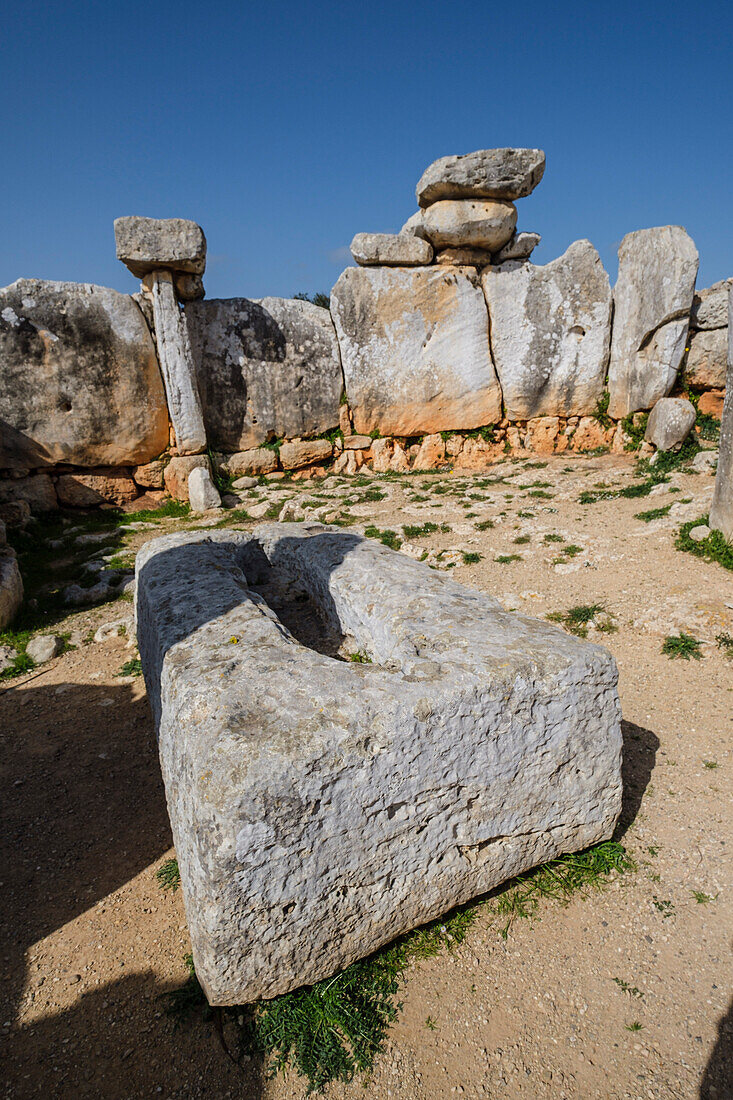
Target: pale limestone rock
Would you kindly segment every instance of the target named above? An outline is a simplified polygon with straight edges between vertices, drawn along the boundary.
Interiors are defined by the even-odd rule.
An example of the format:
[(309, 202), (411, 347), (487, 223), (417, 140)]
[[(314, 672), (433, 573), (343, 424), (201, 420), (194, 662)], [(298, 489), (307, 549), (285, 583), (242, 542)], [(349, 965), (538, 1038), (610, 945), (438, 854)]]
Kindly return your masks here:
[(651, 443), (661, 451), (667, 451), (682, 443), (692, 429), (696, 419), (696, 409), (689, 400), (678, 398), (661, 398), (655, 404), (649, 416), (645, 433), (645, 440)]
[(424, 240), (428, 240), (423, 221), (423, 211), (419, 210), (410, 216), (399, 231), (400, 235), (408, 235), (418, 237)]
[(684, 370), (684, 377), (687, 384), (695, 388), (706, 389), (722, 389), (725, 385), (727, 354), (728, 327), (690, 332), (690, 343)]
[(470, 266), (482, 268), (492, 263), (492, 253), (484, 249), (474, 248), (447, 248), (438, 252), (435, 258), (437, 265), (454, 266)]
[(203, 513), (221, 507), (221, 497), (214, 483), (209, 469), (202, 467), (195, 467), (188, 475), (188, 494), (191, 511), (195, 513)]
[(149, 463), (137, 466), (133, 469), (132, 474), (136, 484), (144, 488), (155, 489), (161, 489), (164, 485), (164, 472), (166, 464), (169, 459), (165, 458), (156, 459)]
[(425, 235), (435, 248), (472, 247), (494, 252), (502, 248), (512, 237), (516, 225), (517, 211), (513, 203), (494, 200), (464, 200), (440, 200), (423, 212), (423, 226)]
[(693, 329), (706, 330), (725, 328), (728, 324), (728, 296), (731, 279), (724, 279), (707, 288), (703, 288), (695, 292), (690, 317), (690, 324)]
[(414, 460), (413, 469), (418, 470), (426, 470), (433, 469), (442, 464), (445, 460), (446, 453), (445, 442), (440, 434), (431, 434), (425, 436), (422, 440)]
[(145, 277), (145, 285), (152, 298), (158, 355), (166, 391), (170, 416), (175, 433), (177, 448), (181, 455), (202, 453), (208, 444), (189, 335), (185, 317), (178, 305), (174, 291), (172, 277), (170, 271), (155, 271)]
[(4, 630), (12, 621), (20, 608), (23, 598), (23, 584), (15, 553), (11, 548), (4, 546), (0, 551), (0, 630)]
[[(269, 524), (253, 533), (217, 530), (172, 534), (146, 543), (137, 555), (137, 631), (148, 696), (151, 703), (197, 976), (211, 1005), (252, 1003), (326, 978), (406, 932), (562, 853), (581, 850), (612, 835), (621, 806), (621, 735), (616, 663), (607, 651), (533, 618), (506, 613), (495, 600), (357, 534), (306, 524)], [(372, 663), (344, 662), (314, 648), (302, 612), (324, 619), (319, 644), (367, 653)]]
[(487, 311), (473, 269), (431, 269), (346, 268), (331, 294), (331, 307), (340, 344), (347, 393), (356, 431), (367, 435), (375, 429), (386, 435), (411, 436), (453, 429), (470, 429), (493, 423), (501, 417), (501, 394), (489, 352)]
[(394, 448), (394, 444), (392, 440), (387, 438), (378, 438), (372, 441), (372, 467), (375, 472), (387, 472), (390, 468), (390, 463)]
[(61, 637), (53, 635), (35, 635), (28, 643), (26, 649), (26, 654), (38, 665), (45, 663), (57, 656), (63, 651), (64, 645), (64, 641)]
[(362, 266), (382, 265), (387, 266), (416, 266), (430, 264), (433, 257), (433, 249), (429, 242), (418, 237), (405, 234), (361, 233), (355, 235), (351, 243), (350, 250), (355, 262)]
[(343, 444), (344, 450), (369, 450), (372, 444), (372, 440), (370, 436), (362, 435), (350, 435), (344, 437)]
[(232, 476), (243, 474), (252, 474), (259, 475), (270, 474), (278, 468), (278, 460), (277, 453), (271, 448), (260, 447), (250, 449), (227, 456), (225, 467), (228, 474)]
[(609, 280), (596, 249), (588, 240), (575, 241), (560, 258), (542, 266), (516, 261), (484, 269), (481, 280), (489, 310), (492, 354), (501, 385), (506, 415), (511, 420), (523, 420), (543, 416), (583, 415), (592, 412), (603, 391), (611, 334), (611, 292)]
[(21, 279), (0, 291), (0, 422), (0, 468), (35, 468), (56, 463), (89, 466), (145, 463), (162, 452), (168, 441), (168, 417), (165, 396), (154, 344), (144, 316), (131, 297), (108, 288), (87, 284)]
[(493, 258), (493, 264), (500, 264), (510, 260), (525, 260), (529, 258), (534, 249), (539, 243), (541, 239), (540, 234), (533, 232), (520, 232), (514, 234), (510, 240)]
[(120, 505), (128, 503), (139, 495), (139, 491), (133, 479), (129, 468), (109, 468), (87, 472), (78, 472), (59, 476), (56, 483), (56, 490), (59, 502), (64, 505), (76, 507), (90, 508), (105, 503)]
[(578, 452), (593, 451), (606, 446), (614, 439), (615, 429), (608, 431), (593, 417), (581, 417), (577, 427), (572, 436), (570, 442), (571, 449)]
[(690, 538), (697, 543), (705, 541), (711, 535), (711, 528), (705, 524), (700, 524), (690, 529), (688, 533)]
[(528, 420), (527, 426), (527, 434), (525, 438), (525, 448), (537, 454), (551, 454), (555, 452), (557, 443), (560, 438), (560, 418), (555, 416), (544, 416)]
[(258, 482), (256, 477), (247, 476), (243, 476), (235, 479), (232, 483), (232, 488), (238, 490), (244, 490), (252, 488), (257, 485)]
[(318, 439), (298, 442), (284, 443), (280, 448), (279, 456), (281, 464), (284, 470), (297, 469), (325, 461), (330, 458), (333, 452), (332, 444), (327, 440)]
[(166, 490), (173, 499), (183, 502), (188, 502), (188, 480), (191, 472), (197, 468), (204, 468), (210, 471), (210, 463), (207, 455), (196, 455), (194, 456), (175, 456), (171, 458), (164, 471), (164, 482)]
[(202, 228), (193, 221), (178, 218), (166, 219), (157, 219), (135, 216), (127, 216), (115, 219), (114, 226), (117, 258), (123, 262), (134, 275), (140, 277), (159, 269), (168, 269), (172, 271), (200, 275), (204, 273), (206, 261), (206, 240)]
[(394, 441), (392, 453), (390, 458), (389, 469), (394, 472), (409, 472), (410, 468), (410, 460), (407, 452), (398, 441)]
[(650, 408), (672, 389), (684, 353), (699, 257), (694, 243), (681, 226), (664, 226), (633, 232), (624, 237), (619, 250), (619, 271), (614, 293), (614, 317), (608, 380), (610, 395), (608, 414), (617, 420), (638, 410)]
[(470, 198), (515, 199), (528, 196), (542, 179), (545, 167), (545, 153), (537, 149), (498, 148), (478, 151), (463, 155), (452, 155), (439, 158), (426, 169), (417, 185), (416, 194), (420, 207), (426, 207), (438, 200)]
[(339, 406), (343, 385), (338, 343), (328, 310), (306, 301), (269, 297), (258, 301), (236, 298), (189, 303), (185, 310), (192, 345), (209, 440), (216, 449), (229, 452), (253, 449), (270, 438), (291, 438), (321, 434), (339, 424)]

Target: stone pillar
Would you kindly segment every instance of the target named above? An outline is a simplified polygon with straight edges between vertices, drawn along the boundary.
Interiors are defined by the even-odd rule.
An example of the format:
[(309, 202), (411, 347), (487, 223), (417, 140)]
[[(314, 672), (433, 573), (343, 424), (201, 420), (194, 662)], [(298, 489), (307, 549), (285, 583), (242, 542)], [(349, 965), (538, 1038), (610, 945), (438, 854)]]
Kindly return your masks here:
[(179, 302), (204, 297), (203, 276), (206, 259), (206, 240), (202, 229), (194, 222), (182, 219), (153, 219), (141, 217), (123, 217), (115, 220), (116, 255), (132, 273), (143, 279), (143, 293), (152, 301), (154, 325), (160, 366), (178, 453), (182, 455), (194, 455), (205, 451), (207, 446), (205, 426), (188, 331)]
[(709, 525), (711, 529), (720, 531), (728, 542), (733, 542), (733, 282), (728, 288), (728, 339), (726, 385), (720, 432), (719, 457), (712, 503), (709, 518)]

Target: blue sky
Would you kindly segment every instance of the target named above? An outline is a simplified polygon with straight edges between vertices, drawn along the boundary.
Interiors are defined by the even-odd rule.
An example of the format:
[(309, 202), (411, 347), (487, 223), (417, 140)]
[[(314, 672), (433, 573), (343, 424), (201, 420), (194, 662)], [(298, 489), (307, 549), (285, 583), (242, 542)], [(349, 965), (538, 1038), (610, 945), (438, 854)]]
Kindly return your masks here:
[(729, 3), (582, 3), (389, 3), (206, 2), (30, 3), (6, 6), (0, 28), (0, 88), (3, 113), (0, 183), (0, 286), (22, 276), (95, 282), (132, 292), (137, 283), (115, 258), (112, 221), (122, 214), (190, 217), (203, 224), (210, 247), (206, 283), (208, 297), (281, 295), (330, 289), (348, 259), (348, 243), (358, 231), (396, 231), (416, 207), (414, 187), (425, 166), (438, 156), (503, 145), (540, 146), (547, 154), (546, 175), (533, 196), (519, 201), (519, 228), (542, 233), (535, 262), (553, 260), (575, 239), (589, 237), (615, 279), (617, 246), (624, 233), (651, 225), (683, 224), (699, 246), (701, 286), (733, 274), (733, 9)]

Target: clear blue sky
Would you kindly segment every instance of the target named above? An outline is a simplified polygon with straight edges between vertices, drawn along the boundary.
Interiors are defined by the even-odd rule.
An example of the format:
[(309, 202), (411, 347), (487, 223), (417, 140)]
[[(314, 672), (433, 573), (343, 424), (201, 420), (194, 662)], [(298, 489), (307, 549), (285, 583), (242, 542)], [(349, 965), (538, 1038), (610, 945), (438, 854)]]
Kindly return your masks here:
[(519, 202), (519, 227), (543, 234), (535, 261), (547, 263), (578, 238), (589, 237), (615, 279), (617, 246), (624, 233), (651, 225), (682, 223), (696, 240), (701, 260), (698, 286), (733, 274), (733, 7), (727, 2), (537, 3), (334, 2), (137, 2), (54, 3), (31, 1), (5, 6), (0, 31), (0, 88), (3, 111), (0, 186), (0, 286), (21, 276), (96, 282), (132, 292), (137, 283), (115, 259), (112, 223), (116, 215), (183, 216), (202, 223), (210, 246), (206, 282), (208, 297), (281, 295), (330, 289), (348, 259), (347, 246), (357, 231), (396, 231), (416, 207), (414, 187), (425, 166), (440, 155), (502, 145), (544, 147), (547, 157), (546, 175), (534, 195)]

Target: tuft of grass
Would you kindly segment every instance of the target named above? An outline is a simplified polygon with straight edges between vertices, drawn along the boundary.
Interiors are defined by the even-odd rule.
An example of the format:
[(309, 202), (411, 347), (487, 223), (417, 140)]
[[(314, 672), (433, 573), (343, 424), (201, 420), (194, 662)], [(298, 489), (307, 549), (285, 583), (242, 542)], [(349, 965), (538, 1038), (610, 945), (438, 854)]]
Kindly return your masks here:
[(437, 524), (429, 521), (421, 525), (403, 525), (402, 529), (406, 539), (419, 538), (439, 531), (443, 533), (448, 533), (451, 529), (447, 523)]
[(477, 530), (482, 531), (492, 529), (496, 526), (492, 519), (488, 519), (475, 523), (474, 526)]
[(716, 636), (716, 645), (723, 650), (726, 657), (733, 658), (733, 636), (727, 633), (723, 633)]
[(672, 504), (660, 507), (635, 514), (634, 518), (642, 521), (648, 523), (660, 518), (667, 516), (671, 509), (671, 505)]
[(531, 535), (521, 535), (513, 538), (513, 543), (517, 545), (525, 545), (531, 542)]
[(710, 895), (702, 891), (696, 890), (691, 891), (692, 896), (697, 903), (704, 905), (716, 900), (718, 895)]
[(707, 769), (712, 770), (717, 769), (719, 765), (718, 765), (717, 761), (707, 760), (703, 760), (703, 766)]
[(638, 1021), (633, 1021), (631, 1024), (625, 1025), (625, 1028), (631, 1032), (637, 1032), (643, 1029), (643, 1025)]
[(372, 659), (363, 651), (357, 651), (349, 655), (349, 661), (352, 663), (372, 663)]
[(714, 442), (719, 442), (720, 436), (721, 421), (711, 414), (698, 412), (695, 426), (699, 437), (704, 440)]
[(671, 659), (698, 660), (702, 658), (701, 645), (700, 641), (689, 635), (682, 631), (679, 635), (671, 635), (666, 637), (660, 651)]
[(381, 530), (377, 527), (373, 525), (369, 525), (365, 529), (364, 533), (366, 537), (378, 539), (383, 544), (394, 550), (398, 550), (402, 546), (402, 541), (393, 530)]
[(475, 552), (462, 552), (463, 564), (475, 564), (479, 562), (482, 558), (482, 554)]
[(614, 422), (608, 415), (608, 409), (610, 397), (610, 391), (605, 391), (598, 400), (594, 411), (592, 415), (604, 429), (608, 429), (613, 426)]
[(495, 558), (494, 561), (502, 564), (506, 564), (522, 560), (522, 555), (514, 553), (507, 555), (500, 555)]
[(546, 616), (548, 620), (562, 624), (570, 633), (583, 638), (587, 637), (588, 627), (592, 623), (600, 630), (607, 633), (614, 632), (615, 626), (609, 614), (601, 604), (594, 604), (590, 605), (578, 605), (563, 612), (551, 612)]
[(176, 892), (180, 886), (180, 873), (177, 858), (173, 857), (166, 860), (156, 871), (156, 878), (161, 889)]
[(142, 667), (140, 658), (132, 658), (124, 663), (117, 675), (120, 676), (142, 676)]
[(563, 536), (553, 533), (549, 533), (544, 536), (543, 541), (547, 543), (555, 542), (556, 543), (564, 541)]
[(695, 520), (689, 521), (682, 526), (675, 541), (675, 547), (679, 550), (689, 552), (710, 562), (714, 562), (729, 570), (733, 570), (733, 543), (728, 543), (721, 532), (714, 531), (702, 542), (696, 542), (689, 537), (690, 530), (697, 526), (708, 523), (708, 516), (704, 516)]
[[(623, 431), (624, 431), (631, 441), (626, 446), (626, 450), (637, 450), (643, 442), (648, 420), (648, 413), (635, 414), (631, 413), (621, 421)], [(633, 423), (636, 418), (637, 424)]]

